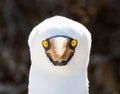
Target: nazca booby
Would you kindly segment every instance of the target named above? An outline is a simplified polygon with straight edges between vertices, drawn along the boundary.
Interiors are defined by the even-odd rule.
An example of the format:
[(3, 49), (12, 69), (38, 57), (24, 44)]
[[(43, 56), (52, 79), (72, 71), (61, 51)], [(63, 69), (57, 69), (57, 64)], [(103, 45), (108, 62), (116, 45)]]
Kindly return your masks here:
[(28, 41), (29, 46), (30, 50), (31, 62), (30, 72), (29, 79), (29, 83), (28, 90), (29, 94), (88, 94), (88, 83), (87, 70), (91, 45), (91, 35), (87, 29), (81, 24), (65, 17), (59, 16), (55, 16), (45, 20), (34, 28), (30, 34)]

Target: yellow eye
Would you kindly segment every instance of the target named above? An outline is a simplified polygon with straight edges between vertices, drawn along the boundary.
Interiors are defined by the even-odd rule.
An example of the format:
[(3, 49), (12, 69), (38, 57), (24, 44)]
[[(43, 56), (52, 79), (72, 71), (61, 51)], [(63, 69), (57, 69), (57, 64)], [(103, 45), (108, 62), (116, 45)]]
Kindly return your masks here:
[(77, 45), (77, 40), (75, 39), (74, 38), (71, 42), (71, 46), (74, 47)]
[(48, 46), (49, 45), (47, 40), (44, 40), (42, 43), (43, 47), (47, 48)]

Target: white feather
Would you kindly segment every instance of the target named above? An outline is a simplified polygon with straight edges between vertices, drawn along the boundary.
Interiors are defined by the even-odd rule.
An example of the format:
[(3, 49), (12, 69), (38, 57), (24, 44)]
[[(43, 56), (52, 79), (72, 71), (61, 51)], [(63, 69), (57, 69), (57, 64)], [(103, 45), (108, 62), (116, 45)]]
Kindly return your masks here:
[[(88, 30), (81, 24), (77, 22), (64, 17), (58, 16), (54, 16), (54, 17), (47, 19), (35, 27), (31, 33), (30, 34), (28, 41), (30, 49), (31, 59), (32, 62), (30, 70), (29, 81), (29, 94), (88, 94), (88, 85), (87, 70), (91, 45), (91, 36)], [(68, 63), (67, 65), (63, 66), (54, 66), (48, 58), (45, 53), (44, 49), (42, 45), (42, 41), (45, 39), (57, 35), (61, 35), (68, 36), (72, 38), (77, 39), (78, 43), (77, 47), (76, 47), (74, 55)]]

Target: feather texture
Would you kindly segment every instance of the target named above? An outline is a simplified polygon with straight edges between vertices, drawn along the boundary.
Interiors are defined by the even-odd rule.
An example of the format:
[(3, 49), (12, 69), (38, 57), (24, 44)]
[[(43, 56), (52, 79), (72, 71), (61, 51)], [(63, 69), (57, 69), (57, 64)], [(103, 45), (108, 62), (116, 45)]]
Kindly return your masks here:
[[(91, 35), (87, 29), (81, 24), (77, 22), (72, 20), (65, 17), (59, 16), (55, 16), (45, 20), (34, 28), (30, 34), (28, 41), (29, 46), (30, 48), (31, 60), (32, 62), (30, 70), (29, 81), (29, 94), (88, 94), (88, 86), (87, 69), (89, 60), (89, 56), (91, 45)], [(78, 43), (75, 49), (74, 56), (70, 59), (66, 65), (62, 66), (56, 66), (53, 64), (51, 62), (47, 56), (42, 45), (42, 41), (53, 36), (63, 36), (67, 36), (71, 38), (76, 39)], [(62, 48), (61, 44), (64, 44), (64, 42), (58, 42), (60, 43), (56, 45), (58, 46), (60, 45)], [(64, 51), (64, 49), (62, 49), (58, 47), (58, 48), (59, 49)], [(61, 39), (61, 41), (65, 41), (65, 39)], [(64, 53), (60, 52), (58, 53), (62, 54)], [(58, 40), (60, 41), (58, 37), (57, 41)]]

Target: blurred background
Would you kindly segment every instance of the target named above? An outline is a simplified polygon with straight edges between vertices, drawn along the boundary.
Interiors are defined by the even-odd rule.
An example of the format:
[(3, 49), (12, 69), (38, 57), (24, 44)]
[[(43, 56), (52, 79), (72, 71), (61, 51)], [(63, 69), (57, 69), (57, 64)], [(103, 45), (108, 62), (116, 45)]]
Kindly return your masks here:
[(28, 36), (32, 29), (32, 28), (38, 24), (46, 18), (56, 15), (60, 15), (65, 16), (81, 23), (87, 27), (90, 31), (92, 35), (92, 47), (90, 61), (88, 71), (88, 73), (90, 84), (89, 90), (90, 88), (90, 94), (120, 94), (120, 0), (0, 0), (0, 94), (27, 94), (28, 77), (29, 73), (30, 63), (31, 65), (29, 50), (27, 42)]

